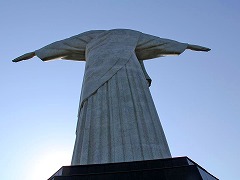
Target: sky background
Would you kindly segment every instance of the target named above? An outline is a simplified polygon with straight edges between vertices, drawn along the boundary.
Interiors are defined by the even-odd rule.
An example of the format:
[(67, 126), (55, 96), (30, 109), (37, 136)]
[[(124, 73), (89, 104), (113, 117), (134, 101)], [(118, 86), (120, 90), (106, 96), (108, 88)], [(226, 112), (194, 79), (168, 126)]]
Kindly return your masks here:
[(199, 1), (187, 0), (98, 0), (43, 0), (39, 1), (29, 0), (0, 0), (0, 85), (0, 171), (2, 180), (43, 180), (48, 178), (62, 166), (70, 164), (75, 138), (75, 130), (77, 119), (77, 113), (84, 68), (84, 62), (58, 60), (44, 63), (36, 57), (28, 61), (17, 63), (11, 63), (12, 59), (23, 54), (40, 48), (52, 42), (72, 36), (88, 30), (124, 28), (136, 30), (146, 33), (183, 42), (201, 45), (212, 49), (209, 53), (201, 52), (186, 51), (179, 56), (172, 56), (145, 61), (146, 68), (153, 81), (150, 89), (168, 141), (173, 157), (187, 156), (196, 162), (218, 178), (226, 180), (239, 179), (240, 141), (240, 70), (239, 51), (240, 33), (240, 0), (203, 0)]

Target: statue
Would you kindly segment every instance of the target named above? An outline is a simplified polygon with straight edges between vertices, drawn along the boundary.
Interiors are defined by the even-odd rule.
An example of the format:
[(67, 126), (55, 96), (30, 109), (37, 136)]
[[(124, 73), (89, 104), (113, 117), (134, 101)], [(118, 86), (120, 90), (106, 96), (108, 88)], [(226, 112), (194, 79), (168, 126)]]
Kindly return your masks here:
[(60, 41), (55, 42), (33, 52), (27, 53), (13, 60), (13, 62), (17, 62), (37, 56), (44, 61), (55, 59), (62, 59), (80, 61), (86, 61), (85, 71), (79, 107), (77, 128), (76, 129), (76, 138), (72, 160), (72, 165), (87, 164), (96, 164), (148, 160), (153, 159), (170, 158), (171, 154), (156, 110), (149, 89), (151, 81), (144, 67), (143, 60), (145, 60), (167, 55), (178, 55), (187, 49), (198, 51), (209, 51), (210, 49), (205, 47), (183, 43), (146, 34), (137, 31), (125, 29), (115, 29), (111, 30), (95, 30), (82, 33)]

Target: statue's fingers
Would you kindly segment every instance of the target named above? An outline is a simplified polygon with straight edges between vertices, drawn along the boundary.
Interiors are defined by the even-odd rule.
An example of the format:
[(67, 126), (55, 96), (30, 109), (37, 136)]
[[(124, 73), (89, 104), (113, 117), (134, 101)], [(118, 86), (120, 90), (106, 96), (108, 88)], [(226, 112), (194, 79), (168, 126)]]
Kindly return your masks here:
[(196, 45), (194, 49), (194, 50), (199, 51), (210, 51), (212, 49), (206, 48), (208, 47), (198, 46)]
[(17, 62), (28, 59), (25, 55), (21, 55), (23, 56), (20, 56), (16, 58), (13, 60), (11, 61), (16, 62)]
[(212, 49), (208, 48), (207, 47), (206, 51), (210, 51)]
[(210, 48), (204, 47), (203, 46), (202, 50), (207, 52), (211, 50)]
[(14, 59), (13, 58), (12, 62), (18, 62), (23, 60), (23, 59), (19, 57)]
[(31, 53), (27, 53), (14, 59), (14, 60), (11, 61), (13, 62), (19, 62), (20, 61), (29, 59), (35, 56), (35, 52), (29, 52)]

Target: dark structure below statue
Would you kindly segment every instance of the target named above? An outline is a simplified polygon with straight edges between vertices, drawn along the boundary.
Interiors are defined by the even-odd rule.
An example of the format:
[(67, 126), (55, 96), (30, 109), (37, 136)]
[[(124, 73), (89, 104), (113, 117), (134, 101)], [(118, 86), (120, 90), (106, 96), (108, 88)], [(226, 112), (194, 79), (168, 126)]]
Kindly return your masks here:
[(187, 157), (179, 157), (175, 158), (171, 158), (153, 160), (139, 161), (130, 162), (114, 163), (102, 164), (82, 165), (68, 166), (64, 166), (57, 171), (49, 180), (214, 180), (218, 179), (209, 173), (204, 169), (196, 163)]

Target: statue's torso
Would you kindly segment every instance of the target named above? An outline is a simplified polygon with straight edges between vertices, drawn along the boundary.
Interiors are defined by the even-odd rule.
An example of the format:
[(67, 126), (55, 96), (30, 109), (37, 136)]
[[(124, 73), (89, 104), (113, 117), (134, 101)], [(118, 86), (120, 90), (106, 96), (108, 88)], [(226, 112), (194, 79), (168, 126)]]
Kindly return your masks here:
[(139, 37), (141, 33), (137, 31), (123, 29), (117, 29), (115, 30), (105, 31), (94, 38), (87, 44), (86, 49), (86, 61), (84, 82), (81, 100), (83, 101), (93, 93), (105, 82), (109, 79), (120, 69), (132, 58), (136, 60), (135, 50)]

